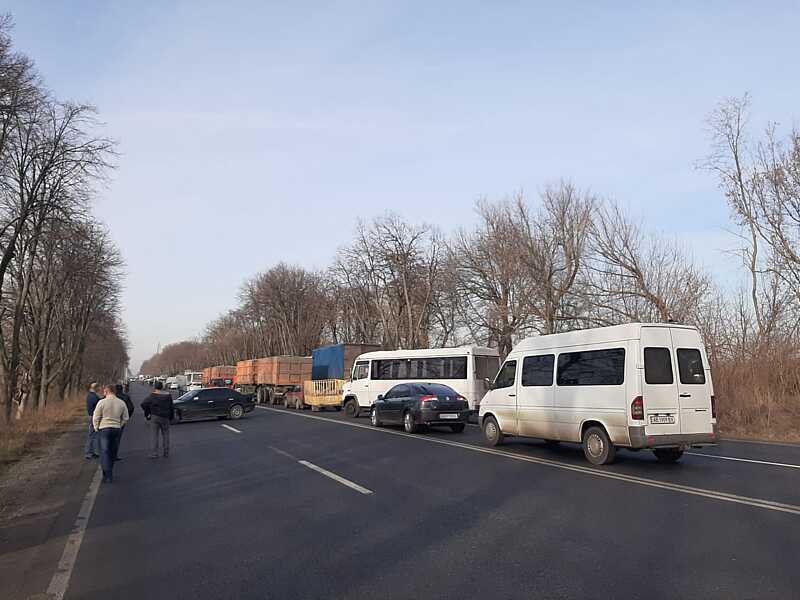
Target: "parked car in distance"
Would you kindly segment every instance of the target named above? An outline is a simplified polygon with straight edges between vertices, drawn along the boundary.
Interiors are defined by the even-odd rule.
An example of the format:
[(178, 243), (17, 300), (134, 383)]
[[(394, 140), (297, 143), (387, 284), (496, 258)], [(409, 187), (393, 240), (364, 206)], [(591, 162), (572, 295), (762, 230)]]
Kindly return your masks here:
[(240, 419), (245, 413), (254, 411), (255, 402), (252, 397), (238, 392), (229, 388), (204, 388), (200, 390), (188, 392), (174, 401), (175, 421), (214, 418), (221, 418)]
[(447, 385), (435, 383), (412, 383), (396, 384), (384, 394), (378, 396), (371, 409), (371, 421), (373, 426), (380, 427), (386, 424), (402, 424), (407, 433), (415, 433), (422, 427), (432, 425), (449, 426), (453, 432), (463, 432), (470, 413), (468, 401)]

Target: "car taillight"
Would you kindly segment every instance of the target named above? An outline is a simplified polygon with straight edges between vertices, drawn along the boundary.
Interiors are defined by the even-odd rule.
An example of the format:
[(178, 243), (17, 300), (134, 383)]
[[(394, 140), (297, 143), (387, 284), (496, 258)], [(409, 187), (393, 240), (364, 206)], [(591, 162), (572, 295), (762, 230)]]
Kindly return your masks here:
[(437, 396), (423, 396), (420, 400), (421, 407), (426, 408), (430, 406), (437, 400)]
[(631, 405), (631, 413), (632, 419), (637, 420), (644, 420), (644, 415), (643, 396), (637, 396), (633, 401)]
[(711, 402), (711, 410), (712, 418), (716, 418), (716, 409), (715, 396), (713, 395), (712, 394), (710, 398)]

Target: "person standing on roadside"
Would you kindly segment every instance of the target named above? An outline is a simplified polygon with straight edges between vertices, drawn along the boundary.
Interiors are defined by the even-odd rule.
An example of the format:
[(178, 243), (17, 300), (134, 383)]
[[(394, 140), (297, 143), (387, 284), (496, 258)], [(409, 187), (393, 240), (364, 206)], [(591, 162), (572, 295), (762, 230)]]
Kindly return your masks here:
[(97, 393), (98, 389), (98, 384), (94, 382), (90, 384), (86, 398), (86, 406), (88, 417), (88, 435), (85, 447), (85, 459), (98, 458), (100, 453), (99, 444), (99, 438), (93, 424), (93, 413), (100, 399)]
[[(116, 384), (115, 389), (115, 395), (124, 402), (128, 410), (128, 421), (130, 421), (134, 412), (135, 407), (128, 394), (125, 392), (122, 384)], [(121, 441), (126, 427), (123, 427), (120, 431), (120, 439), (119, 443), (121, 446)], [(118, 451), (115, 457), (115, 461), (123, 460), (118, 456)]]
[(173, 400), (171, 394), (163, 391), (163, 383), (157, 380), (154, 384), (154, 392), (147, 396), (141, 405), (146, 418), (151, 421), (151, 451), (150, 458), (159, 458), (159, 436), (163, 443), (163, 456), (168, 458), (170, 447), (170, 423), (174, 415)]
[(129, 417), (127, 407), (124, 402), (115, 395), (115, 388), (108, 384), (104, 389), (105, 397), (98, 402), (93, 415), (93, 424), (99, 434), (101, 455), (100, 457), (104, 483), (113, 483), (113, 468), (118, 449), (121, 432)]

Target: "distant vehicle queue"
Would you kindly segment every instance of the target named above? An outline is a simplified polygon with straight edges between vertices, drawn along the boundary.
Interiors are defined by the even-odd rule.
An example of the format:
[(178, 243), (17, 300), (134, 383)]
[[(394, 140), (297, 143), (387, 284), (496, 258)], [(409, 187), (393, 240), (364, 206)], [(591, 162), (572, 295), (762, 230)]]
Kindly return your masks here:
[[(660, 462), (676, 462), (687, 448), (714, 445), (718, 441), (713, 386), (707, 356), (697, 328), (682, 325), (637, 323), (526, 338), (518, 343), (501, 364), (497, 349), (482, 346), (386, 351), (375, 345), (339, 344), (316, 349), (310, 357), (279, 356), (239, 361), (235, 366), (221, 365), (170, 377), (139, 377), (146, 382), (163, 381), (168, 388), (183, 392), (181, 418), (223, 417), (238, 418), (258, 403), (318, 411), (327, 408), (344, 411), (348, 417), (369, 416), (374, 426), (397, 423), (411, 434), (432, 425), (446, 425), (454, 432), (462, 432), (471, 416), (476, 416), (488, 444), (501, 445), (508, 437), (539, 438), (551, 444), (570, 442), (581, 444), (587, 460), (596, 466), (613, 462), (617, 448), (652, 451)], [(206, 388), (230, 388), (233, 394), (219, 393), (219, 402), (199, 402), (200, 395), (214, 396)]]

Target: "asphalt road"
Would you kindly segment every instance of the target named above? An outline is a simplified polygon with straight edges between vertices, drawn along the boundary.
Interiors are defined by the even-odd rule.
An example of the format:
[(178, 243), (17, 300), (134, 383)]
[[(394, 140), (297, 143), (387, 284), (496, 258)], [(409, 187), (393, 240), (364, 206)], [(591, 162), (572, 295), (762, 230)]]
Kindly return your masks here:
[[(183, 423), (172, 428), (172, 455), (166, 459), (147, 459), (147, 428), (139, 410), (125, 436), (113, 484), (100, 486), (64, 596), (68, 599), (343, 598), (504, 598), (800, 598), (800, 447), (731, 442), (684, 457), (678, 465), (659, 465), (650, 453), (619, 452), (617, 464), (600, 468), (587, 465), (578, 446), (566, 445), (553, 449), (535, 441), (509, 443), (498, 451), (485, 447), (476, 426), (459, 435), (443, 431), (410, 436), (395, 428), (371, 429), (368, 419), (348, 420), (341, 414), (261, 408), (239, 420)], [(53, 573), (41, 574), (43, 592)], [(133, 389), (137, 406), (145, 389)]]

